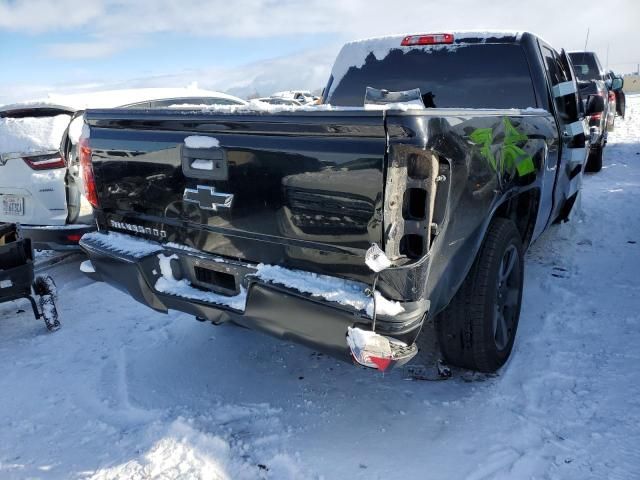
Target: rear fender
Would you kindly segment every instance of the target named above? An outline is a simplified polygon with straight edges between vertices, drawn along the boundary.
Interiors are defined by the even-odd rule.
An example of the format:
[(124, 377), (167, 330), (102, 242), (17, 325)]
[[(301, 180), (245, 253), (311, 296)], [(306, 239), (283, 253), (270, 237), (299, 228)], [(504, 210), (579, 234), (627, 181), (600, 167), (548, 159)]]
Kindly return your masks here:
[[(451, 300), (468, 273), (479, 251), (491, 220), (496, 216), (513, 219), (519, 229), (525, 245), (530, 241), (538, 216), (543, 169), (547, 153), (546, 140), (551, 133), (552, 119), (549, 114), (540, 114), (512, 116), (503, 111), (476, 113), (462, 112), (458, 115), (434, 111), (431, 117), (412, 115), (388, 117), (387, 122), (390, 140), (389, 165), (385, 195), (385, 245), (387, 254), (399, 253), (395, 264), (404, 264), (404, 270), (414, 267), (421, 275), (404, 275), (410, 285), (402, 284), (404, 296), (412, 292), (419, 298), (428, 298), (431, 303), (430, 316), (442, 310)], [(393, 173), (393, 169), (402, 162), (397, 159), (402, 156), (416, 155), (427, 165), (433, 191), (427, 195), (426, 221), (419, 225), (428, 239), (425, 243), (428, 249), (419, 259), (408, 259), (387, 215), (393, 202), (396, 206), (396, 218), (402, 218), (405, 224), (413, 225), (406, 217), (406, 210), (400, 210), (400, 194), (403, 190), (393, 183), (406, 172)], [(400, 283), (393, 271), (384, 271), (381, 276), (381, 282), (386, 281), (396, 289)], [(412, 180), (411, 175), (406, 175), (405, 189), (410, 187)]]

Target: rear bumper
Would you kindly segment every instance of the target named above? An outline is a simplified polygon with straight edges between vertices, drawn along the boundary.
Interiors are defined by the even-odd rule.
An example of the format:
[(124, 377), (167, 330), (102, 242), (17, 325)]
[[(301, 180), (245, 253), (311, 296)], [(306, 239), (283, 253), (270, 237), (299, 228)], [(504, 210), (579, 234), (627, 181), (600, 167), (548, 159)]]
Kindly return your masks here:
[[(131, 296), (136, 300), (160, 312), (176, 310), (209, 320), (216, 324), (229, 321), (289, 341), (302, 344), (342, 360), (350, 361), (351, 356), (346, 337), (349, 326), (371, 330), (371, 318), (363, 311), (302, 293), (293, 288), (261, 280), (251, 274), (252, 265), (241, 264), (199, 252), (162, 246), (160, 250), (137, 257), (121, 253), (85, 237), (81, 242), (81, 246), (88, 256), (99, 278)], [(246, 299), (243, 309), (160, 291), (156, 288), (162, 267), (159, 257), (175, 259), (175, 269), (189, 279), (189, 273), (184, 271), (196, 263), (214, 262), (217, 268), (241, 277)], [(376, 332), (412, 345), (421, 329), (428, 309), (428, 301), (402, 303), (405, 311), (392, 317), (377, 315)]]
[(83, 225), (66, 225), (58, 227), (54, 226), (35, 226), (29, 225), (21, 226), (21, 232), (23, 237), (31, 239), (33, 248), (40, 250), (47, 250), (66, 251), (79, 250), (79, 239), (85, 234), (95, 230), (95, 226), (82, 224)]

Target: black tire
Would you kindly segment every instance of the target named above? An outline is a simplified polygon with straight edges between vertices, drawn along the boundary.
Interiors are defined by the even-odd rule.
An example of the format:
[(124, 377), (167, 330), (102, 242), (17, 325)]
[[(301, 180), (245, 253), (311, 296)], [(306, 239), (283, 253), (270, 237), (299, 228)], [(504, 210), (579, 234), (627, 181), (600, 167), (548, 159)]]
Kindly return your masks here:
[(54, 331), (60, 329), (60, 323), (58, 318), (58, 314), (54, 297), (50, 294), (46, 294), (48, 295), (43, 295), (38, 298), (41, 313), (47, 329), (50, 331)]
[(496, 218), (490, 224), (485, 239), (470, 271), (460, 288), (448, 306), (436, 319), (438, 338), (441, 351), (446, 362), (456, 366), (488, 373), (494, 372), (504, 365), (512, 350), (519, 320), (522, 295), (524, 266), (522, 240), (514, 223), (508, 219)]
[(47, 275), (42, 275), (35, 278), (33, 285), (34, 291), (38, 296), (47, 295), (52, 295), (56, 302), (58, 298), (57, 288), (55, 282), (51, 276)]
[(601, 145), (590, 148), (587, 160), (585, 167), (585, 172), (594, 173), (600, 172), (602, 168), (603, 158), (603, 147), (604, 146)]

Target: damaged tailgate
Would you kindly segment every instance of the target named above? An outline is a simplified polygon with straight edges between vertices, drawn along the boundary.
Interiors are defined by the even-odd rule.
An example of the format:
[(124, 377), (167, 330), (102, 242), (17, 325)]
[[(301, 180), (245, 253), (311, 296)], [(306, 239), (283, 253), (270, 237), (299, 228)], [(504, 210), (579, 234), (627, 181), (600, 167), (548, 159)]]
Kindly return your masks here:
[(174, 111), (94, 110), (87, 112), (93, 163), (101, 209), (99, 221), (109, 229), (190, 246), (202, 251), (249, 262), (275, 264), (356, 278), (367, 278), (370, 274), (364, 263), (365, 250), (373, 243), (381, 243), (386, 136), (383, 111), (325, 111), (231, 115)]

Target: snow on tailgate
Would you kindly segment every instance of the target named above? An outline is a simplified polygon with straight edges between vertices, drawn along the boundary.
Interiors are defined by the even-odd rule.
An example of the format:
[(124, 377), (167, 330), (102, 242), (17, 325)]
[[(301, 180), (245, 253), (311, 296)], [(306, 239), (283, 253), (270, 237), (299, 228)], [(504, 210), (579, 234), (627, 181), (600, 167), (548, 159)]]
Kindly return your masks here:
[(59, 149), (63, 133), (69, 123), (70, 115), (61, 114), (56, 116), (50, 117), (0, 118), (0, 153), (30, 153), (51, 151)]
[(216, 138), (207, 136), (189, 136), (184, 139), (184, 143), (186, 147), (190, 148), (199, 149), (214, 148), (219, 147), (220, 143)]

